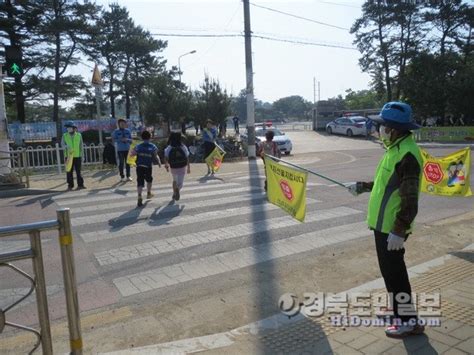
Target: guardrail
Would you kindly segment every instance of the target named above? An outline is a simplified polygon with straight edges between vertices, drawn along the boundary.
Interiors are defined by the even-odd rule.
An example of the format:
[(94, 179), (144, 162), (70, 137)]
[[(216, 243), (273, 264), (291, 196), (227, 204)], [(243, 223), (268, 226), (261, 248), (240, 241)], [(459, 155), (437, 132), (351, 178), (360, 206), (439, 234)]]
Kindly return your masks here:
[[(64, 169), (64, 162), (65, 158), (64, 153), (64, 148), (57, 143), (54, 146), (48, 145), (44, 147), (40, 146), (34, 147), (21, 148), (11, 151), (12, 154), (20, 154), (25, 156), (26, 165), (31, 168), (40, 169), (57, 169), (58, 174), (61, 174)], [(90, 144), (90, 146), (84, 145), (84, 160), (83, 165), (94, 165), (102, 163), (102, 157), (104, 146), (100, 144), (98, 145)], [(11, 165), (14, 170), (24, 167), (17, 161), (12, 160)]]
[[(43, 354), (48, 355), (53, 354), (50, 323), (41, 240), (41, 231), (58, 230), (62, 265), (68, 322), (71, 354), (77, 355), (82, 354), (82, 341), (75, 269), (70, 218), (70, 212), (68, 208), (57, 210), (57, 220), (53, 220), (12, 226), (0, 227), (0, 238), (25, 234), (29, 234), (30, 240), (30, 248), (12, 252), (0, 253), (0, 267), (7, 267), (28, 279), (31, 284), (30, 291), (25, 295), (4, 309), (0, 309), (0, 334), (6, 326), (31, 332), (37, 336), (37, 341), (30, 353), (34, 352), (41, 343)], [(36, 289), (36, 297), (40, 330), (39, 332), (35, 329), (7, 321), (6, 313), (27, 298)], [(19, 268), (11, 264), (11, 262), (25, 259), (32, 259), (34, 278)]]
[(474, 143), (474, 127), (470, 126), (457, 126), (452, 127), (423, 127), (420, 129), (414, 131), (415, 140), (422, 142), (457, 142)]

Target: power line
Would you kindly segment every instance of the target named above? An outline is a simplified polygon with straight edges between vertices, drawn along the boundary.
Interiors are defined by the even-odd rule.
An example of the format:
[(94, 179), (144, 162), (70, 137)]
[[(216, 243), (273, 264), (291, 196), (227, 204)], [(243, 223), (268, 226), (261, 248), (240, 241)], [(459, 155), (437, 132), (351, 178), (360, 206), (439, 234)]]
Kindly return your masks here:
[(308, 45), (326, 47), (343, 49), (352, 50), (357, 50), (357, 48), (337, 45), (326, 44), (322, 43), (312, 42), (293, 40), (286, 39), (280, 38), (275, 38), (264, 36), (256, 35), (251, 36), (255, 38), (273, 41), (289, 43), (304, 45)]
[[(296, 44), (303, 45), (308, 45), (325, 47), (345, 49), (352, 50), (358, 50), (354, 47), (318, 42), (314, 42), (305, 40), (289, 39), (276, 37), (271, 37), (262, 35), (255, 33), (251, 35), (254, 38), (273, 41)], [(184, 34), (170, 33), (166, 34), (162, 33), (151, 33), (155, 36), (174, 37), (181, 37), (204, 38), (231, 38), (244, 37), (243, 34)]]
[(285, 12), (275, 9), (252, 3), (250, 3), (252, 6), (263, 9), (281, 14), (299, 19), (318, 24), (326, 26), (343, 30), (349, 31), (349, 29), (347, 28), (342, 27), (326, 23), (311, 19)]
[(154, 36), (171, 37), (186, 37), (207, 38), (214, 38), (237, 37), (241, 37), (244, 35), (240, 34), (187, 34), (167, 33), (152, 33), (150, 34)]

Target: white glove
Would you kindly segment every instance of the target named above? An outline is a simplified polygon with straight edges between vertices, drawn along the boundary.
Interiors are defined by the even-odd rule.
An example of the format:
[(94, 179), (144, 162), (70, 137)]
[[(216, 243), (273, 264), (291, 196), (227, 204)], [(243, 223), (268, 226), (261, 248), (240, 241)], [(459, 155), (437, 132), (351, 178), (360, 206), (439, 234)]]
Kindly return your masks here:
[(404, 248), (404, 244), (405, 240), (404, 238), (400, 237), (393, 233), (389, 233), (389, 235), (387, 241), (388, 242), (387, 249), (389, 251), (400, 250)]

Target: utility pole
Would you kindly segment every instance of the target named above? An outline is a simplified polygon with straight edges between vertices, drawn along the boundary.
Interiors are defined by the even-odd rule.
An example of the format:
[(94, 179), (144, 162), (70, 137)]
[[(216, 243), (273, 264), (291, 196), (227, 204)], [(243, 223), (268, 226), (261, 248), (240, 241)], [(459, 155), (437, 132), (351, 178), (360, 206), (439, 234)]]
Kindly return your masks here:
[(8, 174), (10, 171), (10, 158), (8, 137), (7, 132), (8, 126), (7, 124), (6, 109), (4, 97), (3, 74), (2, 73), (2, 66), (0, 63), (0, 158), (2, 158), (0, 161), (0, 174)]
[(313, 105), (316, 105), (316, 79), (317, 78), (313, 77)]
[(253, 77), (252, 57), (251, 40), (250, 8), (249, 0), (243, 0), (244, 10), (244, 19), (245, 41), (245, 53), (246, 71), (247, 115), (248, 144), (248, 159), (256, 159), (255, 134), (255, 123)]

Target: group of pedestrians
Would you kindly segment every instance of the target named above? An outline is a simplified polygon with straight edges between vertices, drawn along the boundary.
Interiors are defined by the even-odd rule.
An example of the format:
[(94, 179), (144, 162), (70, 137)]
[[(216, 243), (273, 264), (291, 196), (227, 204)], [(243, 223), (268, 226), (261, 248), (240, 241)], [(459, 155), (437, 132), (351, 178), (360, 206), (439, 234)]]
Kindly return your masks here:
[[(144, 198), (143, 193), (146, 184), (146, 199), (152, 199), (153, 165), (163, 166), (158, 154), (158, 147), (151, 142), (151, 134), (147, 130), (141, 133), (142, 142), (131, 149), (132, 139), (131, 131), (126, 126), (126, 120), (118, 119), (118, 129), (113, 131), (111, 138), (114, 145), (108, 141), (104, 149), (104, 156), (107, 152), (107, 159), (112, 162), (110, 155), (115, 154), (114, 144), (116, 148), (116, 158), (118, 162), (118, 168), (121, 182), (133, 181), (131, 174), (131, 167), (127, 161), (129, 157), (136, 157), (137, 197), (137, 206), (142, 207)], [(172, 132), (169, 137), (167, 146), (164, 151), (165, 169), (171, 173), (173, 179), (172, 186), (173, 190), (172, 199), (176, 201), (180, 200), (180, 191), (183, 187), (185, 175), (190, 173), (189, 150), (182, 141), (182, 136), (180, 132)], [(77, 127), (71, 120), (65, 123), (67, 131), (62, 138), (62, 145), (65, 150), (65, 160), (73, 159), (72, 168), (67, 174), (68, 191), (74, 189), (73, 170), (76, 171), (78, 190), (85, 189), (84, 182), (81, 172), (81, 166), (84, 157), (82, 135), (77, 131)], [(206, 136), (205, 141), (214, 145), (217, 131), (210, 120), (208, 126), (203, 131)]]

